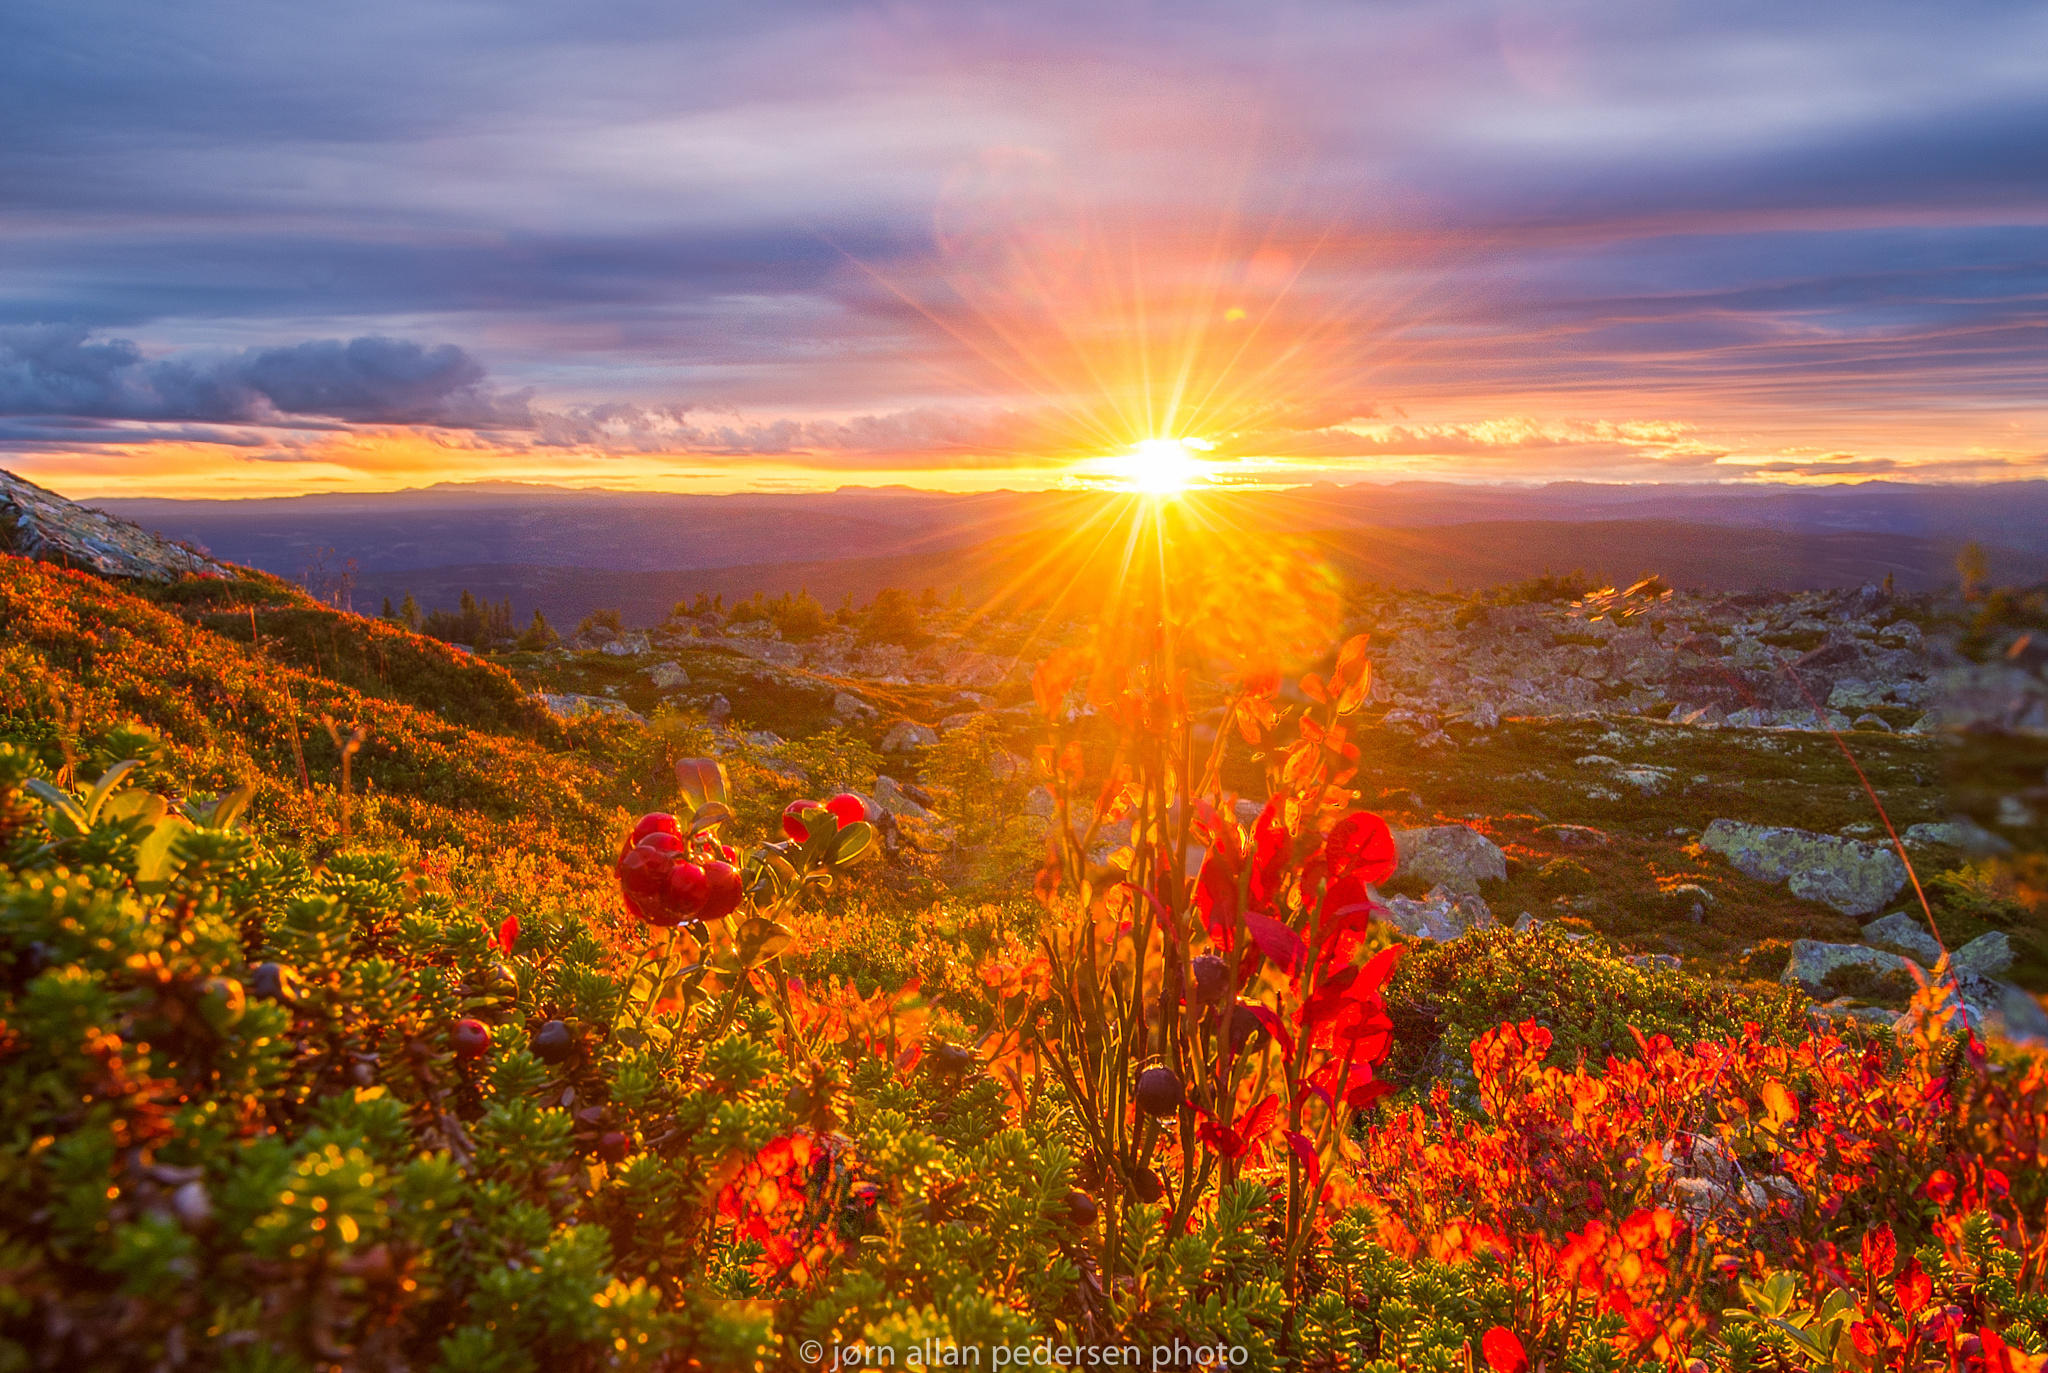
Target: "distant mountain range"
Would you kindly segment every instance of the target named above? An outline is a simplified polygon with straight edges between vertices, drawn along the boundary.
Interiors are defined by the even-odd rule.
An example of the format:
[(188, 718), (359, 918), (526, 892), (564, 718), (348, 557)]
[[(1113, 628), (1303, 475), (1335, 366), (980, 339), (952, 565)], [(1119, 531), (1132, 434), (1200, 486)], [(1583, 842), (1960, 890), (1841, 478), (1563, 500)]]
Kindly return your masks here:
[[(102, 500), (95, 506), (226, 559), (303, 580), (353, 559), (358, 606), (411, 592), (426, 606), (452, 605), (462, 590), (570, 622), (600, 605), (618, 608), (634, 623), (656, 620), (677, 600), (706, 591), (733, 597), (805, 587), (830, 604), (849, 594), (862, 601), (885, 585), (990, 593), (1031, 568), (1046, 539), (1098, 519), (1128, 497), (1088, 492), (945, 494), (898, 488), (852, 488), (817, 494), (674, 495), (483, 483), (364, 495), (318, 495), (258, 500)], [(1927, 588), (1952, 580), (1956, 550), (1973, 538), (1992, 550), (1994, 573), (2020, 581), (2048, 571), (2048, 482), (1933, 487), (1880, 482), (1813, 488), (1553, 484), (1527, 488), (1411, 482), (1200, 494), (1189, 501), (1240, 538), (1305, 535), (1346, 577), (1404, 588), (1490, 585), (1546, 571), (1584, 570), (1620, 580), (1655, 571), (1682, 585), (1736, 589), (1851, 585), (1892, 575), (1903, 588)]]

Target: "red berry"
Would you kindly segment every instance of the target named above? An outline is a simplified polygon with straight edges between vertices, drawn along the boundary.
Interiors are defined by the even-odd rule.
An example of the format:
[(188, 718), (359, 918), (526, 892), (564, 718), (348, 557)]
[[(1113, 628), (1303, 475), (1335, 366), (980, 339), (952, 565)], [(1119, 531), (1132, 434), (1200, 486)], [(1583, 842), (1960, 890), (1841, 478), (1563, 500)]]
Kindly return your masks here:
[(670, 869), (662, 895), (660, 918), (651, 918), (650, 923), (667, 926), (680, 923), (696, 916), (704, 904), (708, 888), (705, 870), (695, 863), (683, 861), (674, 864)]
[(632, 1150), (632, 1137), (625, 1132), (616, 1130), (605, 1133), (599, 1140), (598, 1149), (599, 1156), (608, 1162), (616, 1163), (622, 1161)]
[(781, 827), (787, 837), (800, 843), (808, 841), (809, 831), (801, 818), (803, 812), (822, 809), (819, 802), (812, 800), (798, 800), (790, 804), (783, 813), (781, 820)]
[(617, 864), (617, 874), (626, 904), (636, 919), (648, 921), (660, 904), (674, 863), (674, 855), (649, 845), (637, 845), (628, 849)]
[(833, 815), (842, 829), (855, 823), (865, 821), (868, 817), (866, 803), (858, 796), (851, 793), (840, 793), (824, 803), (824, 808)]
[(451, 1031), (451, 1042), (457, 1058), (467, 1061), (479, 1060), (488, 1051), (490, 1044), (489, 1032), (482, 1022), (473, 1018), (465, 1018), (456, 1022)]
[(680, 828), (676, 817), (667, 813), (650, 813), (640, 818), (631, 833), (629, 844), (637, 844), (649, 836), (657, 833), (672, 836), (679, 836)]
[(743, 897), (743, 887), (739, 872), (726, 862), (712, 861), (701, 866), (706, 888), (698, 917), (705, 920), (716, 920), (730, 914), (739, 906)]
[(637, 841), (634, 847), (662, 853), (678, 854), (686, 851), (686, 842), (681, 836), (663, 832), (656, 832)]

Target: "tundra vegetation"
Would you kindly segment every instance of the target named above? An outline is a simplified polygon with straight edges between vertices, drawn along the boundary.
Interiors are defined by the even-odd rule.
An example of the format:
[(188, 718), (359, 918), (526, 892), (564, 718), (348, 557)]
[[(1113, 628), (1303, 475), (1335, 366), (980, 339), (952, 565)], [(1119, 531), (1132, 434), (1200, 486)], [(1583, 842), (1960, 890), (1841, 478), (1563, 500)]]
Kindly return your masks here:
[[(809, 597), (750, 605), (778, 634), (726, 636), (723, 606), (678, 607), (668, 652), (593, 616), (583, 651), (534, 641), (486, 659), (250, 573), (128, 584), (7, 555), (0, 584), (0, 1369), (760, 1369), (887, 1350), (1204, 1348), (1256, 1369), (2041, 1369), (2048, 1366), (2048, 1062), (1992, 1025), (1941, 946), (1896, 986), (1822, 1006), (1791, 975), (1800, 941), (1854, 941), (1860, 918), (1738, 869), (1696, 841), (1756, 788), (1816, 833), (1884, 823), (1826, 732), (1712, 730), (1618, 676), (1575, 676), (1611, 713), (1478, 719), (1390, 704), (1373, 663), (1434, 632), (1384, 617), (1377, 638), (1335, 633), (1359, 599), (1240, 566), (1132, 587), (1115, 611), (1037, 635), (898, 594), (834, 616)], [(1935, 936), (2007, 939), (1992, 986), (2038, 986), (2041, 865), (1952, 827), (1914, 853)], [(1947, 823), (1942, 772), (1961, 745), (1897, 731), (1900, 702), (1850, 741), (1898, 825)], [(1576, 604), (1579, 636), (1544, 651), (1583, 662), (1635, 608), (1568, 577), (1435, 606), (1447, 635)], [(975, 687), (805, 663), (790, 645), (838, 636), (857, 654), (911, 655), (940, 640), (1009, 666)], [(1485, 873), (1417, 874), (1418, 836), (1457, 825)], [(1422, 938), (1403, 924), (1457, 918), (1455, 937)]]

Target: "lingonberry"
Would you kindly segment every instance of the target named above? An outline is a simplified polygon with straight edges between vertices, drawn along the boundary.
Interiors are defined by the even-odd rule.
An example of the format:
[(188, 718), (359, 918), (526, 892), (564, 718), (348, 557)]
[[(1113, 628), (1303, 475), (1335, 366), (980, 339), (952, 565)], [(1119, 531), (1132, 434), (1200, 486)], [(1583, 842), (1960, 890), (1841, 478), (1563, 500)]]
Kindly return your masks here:
[(697, 917), (708, 921), (722, 918), (732, 913), (740, 904), (743, 898), (743, 887), (739, 872), (730, 863), (713, 860), (702, 864), (701, 868), (705, 881), (705, 891)]
[(790, 803), (781, 816), (781, 828), (787, 837), (799, 843), (807, 842), (809, 836), (809, 829), (802, 819), (803, 812), (824, 809), (816, 800), (801, 799)]
[(663, 889), (658, 915), (650, 915), (649, 923), (661, 926), (671, 926), (696, 917), (703, 907), (709, 889), (705, 871), (699, 864), (679, 860), (671, 866)]
[(851, 793), (840, 793), (825, 802), (823, 808), (833, 815), (841, 828), (868, 820), (867, 806), (861, 797)]
[(675, 816), (667, 813), (650, 813), (641, 817), (631, 833), (628, 844), (637, 844), (648, 837), (657, 833), (680, 837), (680, 826)]

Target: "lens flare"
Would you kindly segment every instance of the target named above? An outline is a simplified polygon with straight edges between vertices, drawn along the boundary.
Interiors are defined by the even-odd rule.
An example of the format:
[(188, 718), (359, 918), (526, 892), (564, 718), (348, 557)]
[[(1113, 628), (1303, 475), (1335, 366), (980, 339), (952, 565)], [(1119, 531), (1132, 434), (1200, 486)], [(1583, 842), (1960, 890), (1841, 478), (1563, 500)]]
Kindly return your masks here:
[(1209, 476), (1213, 464), (1203, 455), (1214, 446), (1198, 438), (1159, 437), (1142, 440), (1134, 444), (1128, 454), (1114, 461), (1112, 468), (1113, 479), (1122, 489), (1155, 496), (1177, 495)]

